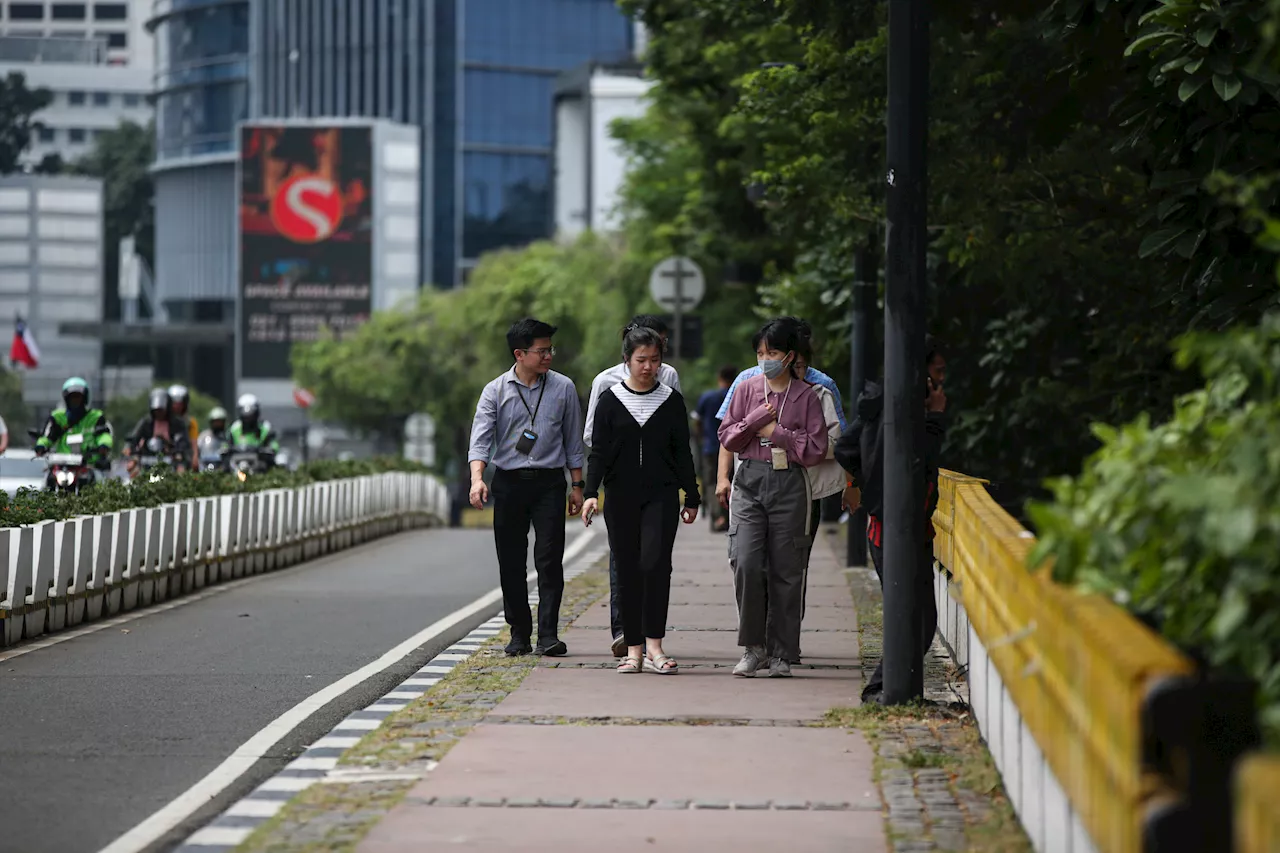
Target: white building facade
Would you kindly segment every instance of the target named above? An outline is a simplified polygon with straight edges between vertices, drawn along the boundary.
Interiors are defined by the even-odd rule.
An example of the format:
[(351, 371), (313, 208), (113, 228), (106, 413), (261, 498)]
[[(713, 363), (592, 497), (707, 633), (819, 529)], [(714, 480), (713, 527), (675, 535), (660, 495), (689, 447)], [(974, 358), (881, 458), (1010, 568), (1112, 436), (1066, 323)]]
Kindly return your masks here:
[(0, 1), (0, 76), (16, 71), (24, 74), (29, 88), (47, 88), (53, 94), (53, 103), (35, 117), (43, 124), (21, 160), (33, 166), (54, 153), (69, 163), (89, 153), (97, 136), (127, 120), (146, 126), (154, 112), (146, 100), (153, 88), (154, 46), (145, 24), (150, 12), (151, 0), (70, 3), (51, 0), (26, 2)]
[(639, 67), (590, 65), (560, 77), (555, 100), (555, 165), (554, 210), (557, 235), (570, 238), (585, 230), (616, 231), (621, 223), (617, 210), (619, 195), (627, 170), (626, 156), (620, 143), (612, 138), (610, 127), (616, 119), (642, 117), (647, 107), (647, 95), (653, 83), (642, 78)]
[(101, 371), (102, 344), (96, 339), (59, 335), (59, 323), (102, 321), (103, 205), (102, 182), (96, 178), (34, 175), (18, 175), (0, 178), (0, 328), (10, 329), (18, 316), (24, 318), (41, 351), (37, 369), (24, 369), (23, 399), (39, 412), (47, 412), (59, 403), (62, 382), (70, 376), (79, 375), (96, 384)]

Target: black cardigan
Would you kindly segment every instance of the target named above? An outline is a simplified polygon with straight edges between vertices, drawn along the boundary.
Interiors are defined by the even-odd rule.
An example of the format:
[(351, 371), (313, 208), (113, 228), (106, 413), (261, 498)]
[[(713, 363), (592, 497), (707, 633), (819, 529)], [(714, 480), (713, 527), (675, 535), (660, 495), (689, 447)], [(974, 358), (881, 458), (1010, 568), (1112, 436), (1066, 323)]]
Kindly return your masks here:
[[(594, 416), (592, 448), (588, 462), (586, 498), (598, 497), (601, 483), (612, 492), (636, 495), (668, 488), (685, 490), (685, 507), (696, 509), (701, 503), (691, 449), (687, 410), (682, 396), (674, 390), (649, 417), (642, 427), (619, 397), (620, 394), (641, 394), (620, 383), (601, 393)], [(655, 385), (650, 394), (663, 386)]]

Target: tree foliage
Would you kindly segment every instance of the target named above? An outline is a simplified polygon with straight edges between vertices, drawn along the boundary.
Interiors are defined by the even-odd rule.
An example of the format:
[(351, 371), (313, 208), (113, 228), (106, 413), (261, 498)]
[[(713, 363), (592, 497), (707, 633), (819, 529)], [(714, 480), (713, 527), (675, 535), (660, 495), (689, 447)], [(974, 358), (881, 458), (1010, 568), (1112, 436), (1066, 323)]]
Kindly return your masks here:
[(52, 94), (45, 88), (30, 89), (27, 85), (25, 75), (15, 70), (0, 79), (0, 175), (8, 175), (18, 170), (20, 157), (30, 145), (32, 135), (40, 126), (34, 115), (52, 102)]
[[(1268, 158), (1277, 104), (1269, 73), (1250, 64), (1263, 38), (1253, 5), (1062, 0), (1045, 8), (994, 0), (934, 5), (931, 51), (929, 250), (932, 331), (944, 341), (951, 365), (948, 463), (996, 480), (1001, 498), (1017, 511), (1046, 475), (1069, 473), (1096, 447), (1091, 421), (1125, 422), (1141, 412), (1166, 412), (1194, 380), (1173, 370), (1167, 343), (1187, 330), (1258, 318), (1274, 298), (1267, 257), (1251, 241), (1246, 222), (1209, 185), (1212, 173)], [(748, 4), (705, 0), (637, 2), (630, 3), (654, 33), (648, 62), (657, 82), (650, 115), (621, 134), (639, 165), (628, 187), (632, 219), (651, 233), (661, 221), (708, 233), (694, 243), (727, 257), (740, 252), (767, 273), (756, 289), (757, 313), (795, 313), (811, 318), (821, 337), (820, 366), (839, 377), (847, 364), (847, 310), (857, 252), (882, 265), (886, 121), (887, 4), (881, 0), (777, 0)], [(737, 219), (706, 222), (716, 209), (707, 199), (737, 199), (751, 183), (765, 188), (759, 213), (765, 233), (744, 250), (721, 236), (738, 233)], [(1176, 74), (1201, 82), (1189, 95)]]

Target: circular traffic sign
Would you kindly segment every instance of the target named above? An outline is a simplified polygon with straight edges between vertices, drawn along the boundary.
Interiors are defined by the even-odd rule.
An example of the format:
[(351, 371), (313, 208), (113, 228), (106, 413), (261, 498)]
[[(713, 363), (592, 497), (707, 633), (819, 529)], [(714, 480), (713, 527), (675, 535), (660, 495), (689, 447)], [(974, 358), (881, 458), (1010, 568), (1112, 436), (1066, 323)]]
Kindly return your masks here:
[(675, 256), (665, 259), (655, 266), (651, 274), (649, 286), (651, 295), (656, 302), (669, 310), (675, 310), (677, 306), (677, 290), (679, 293), (679, 309), (683, 312), (697, 307), (705, 295), (706, 285), (705, 277), (699, 265), (688, 257)]

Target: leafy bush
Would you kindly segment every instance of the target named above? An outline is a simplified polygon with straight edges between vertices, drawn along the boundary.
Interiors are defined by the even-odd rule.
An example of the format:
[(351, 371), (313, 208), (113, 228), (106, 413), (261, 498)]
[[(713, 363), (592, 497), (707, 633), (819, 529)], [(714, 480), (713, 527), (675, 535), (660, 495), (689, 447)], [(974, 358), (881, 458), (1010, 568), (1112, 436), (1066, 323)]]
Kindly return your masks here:
[(1055, 578), (1108, 595), (1154, 625), (1166, 638), (1218, 670), (1249, 676), (1260, 684), (1263, 721), (1273, 743), (1280, 743), (1280, 314), (1270, 314), (1258, 327), (1221, 334), (1187, 336), (1176, 347), (1179, 367), (1198, 366), (1206, 386), (1179, 399), (1171, 420), (1153, 427), (1146, 415), (1120, 428), (1094, 427), (1104, 446), (1087, 461), (1081, 476), (1051, 481), (1055, 503), (1034, 505), (1029, 509), (1041, 535), (1032, 563), (1052, 558)]
[(132, 482), (106, 481), (78, 495), (23, 489), (12, 496), (0, 491), (0, 527), (11, 527), (142, 507), (150, 507), (194, 498), (286, 488), (297, 488), (308, 484), (395, 471), (427, 473), (428, 469), (421, 465), (392, 457), (354, 461), (319, 461), (303, 466), (295, 472), (280, 469), (242, 481), (230, 474), (201, 472), (170, 474), (154, 484), (143, 478)]

